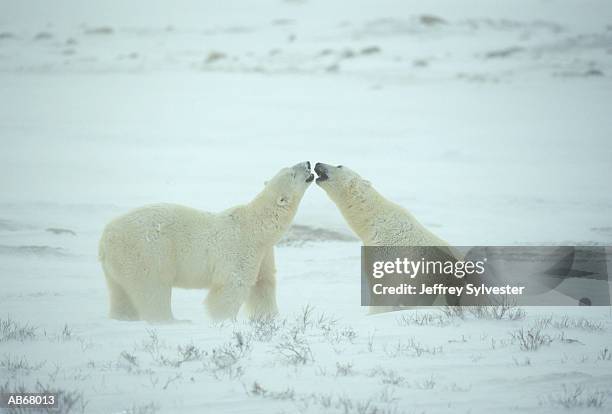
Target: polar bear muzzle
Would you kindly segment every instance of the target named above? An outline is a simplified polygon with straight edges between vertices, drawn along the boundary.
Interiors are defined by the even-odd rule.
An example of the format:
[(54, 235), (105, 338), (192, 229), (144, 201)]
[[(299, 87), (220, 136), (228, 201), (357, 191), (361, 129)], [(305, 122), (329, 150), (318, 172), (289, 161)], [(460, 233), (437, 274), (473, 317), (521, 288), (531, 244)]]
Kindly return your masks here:
[(290, 168), (293, 168), (291, 169), (299, 173), (304, 173), (305, 177), (305, 181), (306, 183), (310, 183), (315, 179), (314, 174), (311, 173), (311, 163), (308, 161), (300, 163), (299, 163)]
[(339, 169), (343, 167), (340, 165), (336, 167), (327, 164), (321, 163), (317, 163), (314, 169), (318, 176), (317, 180), (315, 181), (318, 183), (328, 180), (330, 177), (330, 175), (334, 169)]

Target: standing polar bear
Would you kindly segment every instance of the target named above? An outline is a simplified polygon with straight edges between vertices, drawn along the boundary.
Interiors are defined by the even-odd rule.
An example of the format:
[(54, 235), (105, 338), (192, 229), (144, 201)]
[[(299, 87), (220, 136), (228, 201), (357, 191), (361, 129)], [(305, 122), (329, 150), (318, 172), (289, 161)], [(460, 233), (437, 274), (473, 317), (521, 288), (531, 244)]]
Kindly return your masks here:
[[(437, 246), (442, 257), (456, 258), (460, 256), (445, 241), (436, 236), (419, 223), (412, 214), (402, 207), (386, 199), (372, 187), (371, 183), (360, 176), (352, 170), (341, 165), (334, 166), (317, 162), (314, 169), (318, 176), (316, 183), (323, 188), (331, 199), (336, 205), (351, 228), (362, 241), (364, 246)], [(370, 307), (371, 313), (392, 310), (387, 307)], [(437, 298), (420, 297), (430, 304)], [(450, 281), (458, 284), (462, 281)]]
[(214, 320), (234, 318), (244, 302), (250, 316), (256, 318), (269, 317), (277, 314), (275, 270), (273, 247), (290, 225), (306, 190), (314, 178), (308, 161), (283, 169), (266, 184), (264, 189), (250, 203), (232, 208), (219, 213), (209, 213), (182, 206), (165, 204), (142, 207), (117, 218), (107, 225), (100, 240), (99, 257), (106, 277), (110, 298), (110, 318), (123, 320), (170, 321), (174, 318), (171, 309), (171, 293), (173, 287), (198, 289), (205, 288), (210, 289), (204, 304)]

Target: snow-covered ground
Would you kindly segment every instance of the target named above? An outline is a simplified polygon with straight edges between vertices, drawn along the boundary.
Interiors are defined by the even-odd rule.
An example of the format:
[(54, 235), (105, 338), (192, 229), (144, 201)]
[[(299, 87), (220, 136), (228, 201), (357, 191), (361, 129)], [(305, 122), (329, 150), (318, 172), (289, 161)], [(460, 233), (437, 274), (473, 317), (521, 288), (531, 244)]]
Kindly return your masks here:
[[(96, 257), (98, 239), (105, 222), (128, 209), (151, 202), (175, 202), (214, 212), (249, 200), (278, 169), (305, 160), (348, 165), (369, 179), (384, 195), (411, 210), (428, 228), (455, 245), (576, 244), (612, 245), (612, 116), (612, 6), (608, 0), (418, 1), (214, 1), (46, 2), (1, 0), (0, 17), (0, 386), (62, 389), (76, 401), (72, 412), (359, 413), (515, 412), (606, 411), (612, 406), (612, 321), (609, 308), (527, 308), (525, 318), (496, 320), (470, 314), (448, 317), (439, 309), (370, 315), (360, 305), (360, 248), (333, 204), (315, 184), (307, 191), (295, 221), (301, 227), (277, 248), (280, 318), (274, 325), (254, 325), (243, 319), (219, 326), (208, 321), (201, 305), (205, 291), (174, 291), (174, 315), (193, 323), (167, 326), (107, 320), (106, 288)], [(521, 346), (520, 334), (540, 334), (533, 351)]]

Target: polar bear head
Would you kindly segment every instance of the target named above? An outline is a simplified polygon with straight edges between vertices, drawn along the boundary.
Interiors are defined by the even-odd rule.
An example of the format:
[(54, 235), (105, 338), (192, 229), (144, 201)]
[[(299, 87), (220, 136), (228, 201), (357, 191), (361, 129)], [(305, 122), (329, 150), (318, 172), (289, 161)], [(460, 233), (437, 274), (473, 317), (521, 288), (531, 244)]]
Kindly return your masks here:
[(371, 198), (371, 183), (352, 170), (342, 165), (334, 166), (317, 162), (315, 166), (315, 171), (318, 176), (316, 182), (320, 187), (324, 189), (329, 196), (341, 209), (355, 207)]
[(247, 225), (253, 226), (253, 232), (264, 232), (269, 240), (276, 243), (289, 226), (297, 211), (300, 202), (306, 190), (313, 181), (314, 177), (310, 170), (311, 166), (310, 162), (303, 162), (281, 170), (265, 184), (264, 188), (242, 211), (246, 215)]
[(358, 174), (350, 169), (341, 165), (336, 166), (320, 163), (316, 163), (315, 170), (318, 176), (316, 183), (325, 190), (328, 195), (338, 208), (347, 221), (349, 225), (358, 236), (363, 240), (371, 231), (370, 220), (376, 216), (376, 211), (380, 210), (381, 202), (384, 203), (382, 198), (371, 185), (371, 183), (363, 178)]
[(293, 166), (281, 169), (275, 176), (265, 183), (265, 188), (263, 192), (268, 200), (273, 199), (276, 206), (289, 209), (295, 208), (296, 209), (304, 193), (314, 179), (314, 174), (311, 173), (311, 166), (310, 162), (306, 161)]

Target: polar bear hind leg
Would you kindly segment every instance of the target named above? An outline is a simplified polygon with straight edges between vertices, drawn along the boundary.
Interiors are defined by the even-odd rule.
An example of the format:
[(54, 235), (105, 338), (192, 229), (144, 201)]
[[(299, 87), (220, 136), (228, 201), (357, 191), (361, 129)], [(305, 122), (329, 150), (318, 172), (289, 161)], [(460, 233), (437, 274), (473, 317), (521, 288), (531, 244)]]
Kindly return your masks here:
[(117, 267), (103, 259), (102, 264), (109, 292), (110, 311), (109, 315), (112, 319), (123, 320), (143, 320), (151, 322), (170, 322), (174, 320), (171, 309), (171, 286), (163, 283), (162, 279), (148, 273), (145, 278), (130, 274), (129, 276), (125, 273), (134, 270), (135, 266), (123, 267)]
[(160, 281), (150, 280), (131, 280), (126, 290), (137, 313), (140, 319), (150, 322), (173, 322), (174, 318), (171, 309), (171, 302), (172, 286), (158, 283)]
[(127, 320), (131, 321), (140, 319), (139, 318), (138, 314), (125, 290), (116, 282), (107, 275), (106, 278), (109, 294), (109, 304), (110, 306), (109, 317), (118, 320)]
[(278, 311), (276, 299), (276, 272), (274, 254), (273, 248), (271, 248), (264, 257), (260, 266), (258, 277), (256, 283), (251, 289), (245, 305), (247, 314), (251, 319), (271, 318), (277, 315)]
[(108, 288), (109, 300), (109, 316), (111, 319), (122, 320), (127, 320), (131, 321), (140, 319), (139, 318), (138, 314), (130, 298), (124, 288), (115, 280), (111, 271), (111, 266), (106, 263), (102, 259), (102, 266)]

